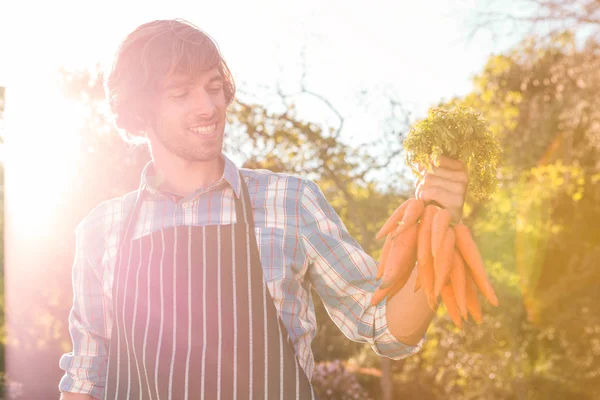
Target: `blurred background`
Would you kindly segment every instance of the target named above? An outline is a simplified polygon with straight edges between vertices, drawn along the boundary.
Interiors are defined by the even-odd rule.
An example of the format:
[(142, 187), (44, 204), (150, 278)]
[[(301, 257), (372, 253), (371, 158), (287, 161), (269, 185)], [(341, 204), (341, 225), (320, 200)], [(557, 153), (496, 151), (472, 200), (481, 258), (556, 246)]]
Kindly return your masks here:
[(353, 235), (372, 256), (378, 257), (382, 243), (373, 240), (376, 232), (395, 207), (414, 193), (415, 180), (404, 160), (402, 144), (410, 125), (426, 114), (428, 107), (465, 105), (479, 110), (499, 137), (504, 153), (495, 197), (483, 203), (468, 197), (464, 219), (473, 231), (500, 300), (500, 308), (484, 307), (484, 324), (468, 323), (459, 331), (441, 307), (420, 353), (399, 362), (377, 357), (369, 347), (348, 341), (335, 327), (316, 296), (319, 330), (313, 346), (317, 364), (313, 381), (322, 399), (519, 399), (600, 399), (600, 90), (600, 1), (596, 0), (438, 0), (426, 2), (333, 0), (278, 2), (274, 0), (212, 2), (175, 0), (157, 6), (138, 1), (91, 2), (60, 0), (49, 2), (15, 2), (0, 5), (0, 157), (3, 222), (0, 226), (3, 279), (1, 339), (3, 372), (0, 381), (5, 399), (57, 399), (61, 370), (57, 367), (60, 356), (71, 349), (67, 320), (72, 298), (70, 275), (74, 252), (74, 227), (100, 202), (136, 189), (147, 151), (124, 146), (108, 118), (101, 79), (120, 40), (140, 24), (156, 19), (184, 17), (215, 38), (238, 84), (237, 101), (232, 105), (225, 152), (240, 165), (299, 173), (317, 181)]

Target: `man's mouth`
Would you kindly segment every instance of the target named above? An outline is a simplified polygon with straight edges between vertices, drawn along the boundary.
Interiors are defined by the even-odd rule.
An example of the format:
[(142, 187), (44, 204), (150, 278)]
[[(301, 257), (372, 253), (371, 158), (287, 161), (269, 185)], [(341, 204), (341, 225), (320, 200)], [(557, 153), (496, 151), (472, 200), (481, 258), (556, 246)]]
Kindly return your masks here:
[(215, 124), (199, 126), (196, 126), (188, 128), (190, 131), (201, 136), (209, 136), (213, 135), (216, 131), (217, 124), (215, 122)]

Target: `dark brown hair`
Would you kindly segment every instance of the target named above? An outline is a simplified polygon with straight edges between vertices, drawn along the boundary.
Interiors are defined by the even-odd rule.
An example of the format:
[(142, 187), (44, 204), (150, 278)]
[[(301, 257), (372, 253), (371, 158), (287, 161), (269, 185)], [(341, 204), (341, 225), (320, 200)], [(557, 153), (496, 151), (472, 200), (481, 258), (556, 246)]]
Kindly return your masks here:
[(220, 53), (216, 44), (208, 35), (188, 22), (180, 19), (174, 20), (158, 20), (141, 25), (126, 37), (118, 48), (112, 67), (105, 79), (105, 89), (108, 102), (116, 125), (124, 139), (131, 143), (145, 142), (144, 130), (149, 126), (152, 113), (152, 104), (158, 93), (160, 81), (173, 74), (186, 76), (192, 79), (216, 66), (225, 80), (224, 91), (228, 104), (232, 103), (235, 93), (235, 84), (227, 65)]

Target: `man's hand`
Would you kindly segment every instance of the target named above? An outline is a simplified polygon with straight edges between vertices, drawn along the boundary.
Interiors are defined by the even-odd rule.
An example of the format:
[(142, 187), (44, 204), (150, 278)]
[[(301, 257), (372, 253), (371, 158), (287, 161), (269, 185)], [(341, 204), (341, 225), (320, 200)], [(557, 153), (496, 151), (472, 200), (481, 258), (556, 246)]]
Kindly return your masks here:
[(468, 173), (466, 167), (463, 162), (444, 156), (440, 156), (438, 167), (431, 165), (428, 169), (421, 166), (419, 170), (424, 174), (424, 178), (417, 183), (416, 197), (425, 201), (435, 201), (441, 206), (447, 209), (452, 215), (452, 219), (455, 223), (461, 221), (468, 183)]

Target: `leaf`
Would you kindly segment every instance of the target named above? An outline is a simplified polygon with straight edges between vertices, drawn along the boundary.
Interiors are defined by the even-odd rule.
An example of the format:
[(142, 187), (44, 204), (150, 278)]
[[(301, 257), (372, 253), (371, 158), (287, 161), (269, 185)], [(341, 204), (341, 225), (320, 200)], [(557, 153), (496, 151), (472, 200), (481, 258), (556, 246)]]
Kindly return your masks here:
[(443, 155), (463, 161), (467, 167), (470, 179), (469, 190), (476, 198), (482, 200), (490, 197), (496, 189), (498, 184), (496, 173), (502, 151), (499, 141), (489, 128), (488, 124), (478, 112), (471, 108), (459, 106), (453, 109), (431, 108), (426, 118), (417, 122), (411, 126), (407, 137), (403, 143), (406, 154), (406, 161), (414, 172), (416, 164), (422, 164), (427, 165), (430, 158), (435, 165), (439, 165), (439, 157)]

